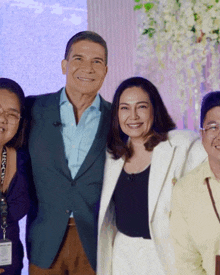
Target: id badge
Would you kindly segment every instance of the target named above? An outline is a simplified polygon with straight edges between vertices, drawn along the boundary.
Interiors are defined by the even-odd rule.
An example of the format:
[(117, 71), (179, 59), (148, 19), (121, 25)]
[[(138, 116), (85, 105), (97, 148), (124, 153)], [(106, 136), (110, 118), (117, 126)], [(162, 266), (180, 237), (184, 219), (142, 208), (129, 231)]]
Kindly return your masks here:
[(0, 240), (0, 266), (2, 266), (11, 265), (12, 263), (12, 242), (8, 239), (2, 240), (4, 239)]

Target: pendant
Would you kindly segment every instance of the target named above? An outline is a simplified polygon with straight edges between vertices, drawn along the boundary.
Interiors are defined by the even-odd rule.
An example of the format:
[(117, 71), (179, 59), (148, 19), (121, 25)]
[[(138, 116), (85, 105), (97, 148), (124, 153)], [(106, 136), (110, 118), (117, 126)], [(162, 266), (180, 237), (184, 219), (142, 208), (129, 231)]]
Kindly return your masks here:
[(173, 185), (175, 185), (177, 181), (177, 178), (175, 177), (173, 177), (172, 182)]

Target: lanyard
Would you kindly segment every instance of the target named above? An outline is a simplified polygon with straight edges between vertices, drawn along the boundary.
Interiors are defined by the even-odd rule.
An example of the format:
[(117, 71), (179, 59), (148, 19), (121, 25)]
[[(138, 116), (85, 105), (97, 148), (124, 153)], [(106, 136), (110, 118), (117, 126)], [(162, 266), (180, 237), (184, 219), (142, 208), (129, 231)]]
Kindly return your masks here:
[(214, 210), (219, 222), (220, 222), (220, 219), (219, 214), (216, 207), (214, 198), (212, 192), (209, 182), (209, 178), (205, 178), (205, 180), (207, 184), (207, 186), (209, 193), (212, 203)]
[[(209, 193), (212, 203), (215, 213), (219, 222), (220, 222), (220, 219), (219, 214), (216, 207), (214, 198), (212, 192), (209, 181), (209, 178), (205, 178), (206, 183)], [(215, 275), (220, 275), (220, 255), (216, 255), (215, 260)]]
[[(7, 206), (6, 198), (2, 191), (0, 191), (0, 205), (1, 223), (1, 227), (3, 231), (3, 239), (5, 240), (6, 231), (7, 223), (7, 213), (8, 215)], [(1, 171), (1, 185), (0, 183), (1, 188), (0, 190), (3, 190), (3, 185), (5, 177), (6, 170), (7, 158), (7, 151), (5, 147), (3, 147), (2, 154)]]
[(0, 188), (1, 186), (0, 193), (0, 211), (1, 217), (0, 215), (1, 221), (1, 227), (3, 231), (3, 238), (0, 242), (0, 266), (12, 265), (12, 243), (13, 242), (8, 239), (6, 239), (6, 235), (7, 219), (8, 209), (5, 195), (3, 192), (3, 186), (5, 177), (7, 160), (7, 151), (5, 147), (4, 146), (2, 152), (1, 171), (1, 177)]

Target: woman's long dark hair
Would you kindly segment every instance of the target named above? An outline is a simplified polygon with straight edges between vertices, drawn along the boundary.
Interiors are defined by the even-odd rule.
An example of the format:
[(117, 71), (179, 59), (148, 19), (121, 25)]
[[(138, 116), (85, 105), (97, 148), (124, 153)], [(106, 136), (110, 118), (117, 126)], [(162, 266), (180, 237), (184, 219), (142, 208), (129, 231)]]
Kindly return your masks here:
[(134, 87), (138, 87), (148, 94), (153, 108), (154, 120), (151, 129), (146, 136), (147, 140), (145, 144), (145, 149), (152, 152), (153, 148), (161, 142), (167, 140), (169, 131), (177, 127), (168, 113), (166, 108), (157, 89), (151, 82), (144, 78), (140, 77), (133, 77), (123, 81), (119, 86), (116, 91), (113, 99), (111, 113), (111, 120), (110, 129), (107, 140), (107, 147), (109, 152), (113, 155), (114, 159), (117, 159), (123, 156), (127, 159), (132, 156), (132, 148), (128, 147), (127, 142), (129, 137), (122, 131), (119, 122), (118, 114), (120, 98), (122, 94), (126, 89)]
[(16, 149), (21, 148), (24, 142), (25, 130), (26, 121), (24, 113), (25, 113), (25, 98), (24, 93), (22, 89), (18, 83), (10, 79), (6, 78), (0, 78), (0, 89), (5, 89), (10, 92), (15, 94), (19, 100), (21, 113), (21, 118), (19, 124), (19, 126), (17, 132), (13, 138), (6, 144), (6, 146), (15, 148)]

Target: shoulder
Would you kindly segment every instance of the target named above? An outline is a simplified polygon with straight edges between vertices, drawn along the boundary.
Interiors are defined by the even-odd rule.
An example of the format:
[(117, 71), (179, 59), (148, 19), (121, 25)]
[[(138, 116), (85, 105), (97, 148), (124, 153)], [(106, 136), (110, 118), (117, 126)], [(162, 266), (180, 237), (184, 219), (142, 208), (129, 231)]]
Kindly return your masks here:
[(199, 135), (193, 131), (189, 130), (173, 130), (168, 132), (168, 141), (173, 145), (177, 145), (190, 144), (196, 141), (197, 140), (199, 140)]
[(17, 151), (17, 157), (18, 161), (22, 163), (26, 163), (30, 162), (30, 156), (28, 150), (25, 148), (19, 148)]
[(109, 112), (111, 109), (111, 103), (107, 101), (100, 95), (101, 105), (101, 111), (103, 107), (107, 109)]
[(203, 183), (205, 176), (204, 178), (204, 173), (207, 169), (208, 161), (205, 161), (188, 173), (183, 177), (177, 181), (177, 183), (174, 187), (174, 191), (182, 195), (183, 197), (183, 194), (190, 194), (194, 192), (196, 192), (196, 194), (199, 190), (199, 186)]
[(106, 158), (105, 165), (105, 169), (108, 169), (110, 167), (117, 167), (117, 166), (119, 167), (124, 164), (124, 160), (123, 157), (122, 157), (118, 159), (114, 159), (113, 155), (109, 152), (106, 149)]
[(111, 154), (107, 149), (106, 152), (106, 165), (108, 163), (115, 162), (116, 161), (113, 156), (113, 154)]
[(30, 175), (32, 174), (31, 161), (29, 153), (27, 149), (25, 148), (19, 148), (17, 151), (17, 168), (19, 172), (19, 174), (26, 174)]
[(28, 109), (33, 107), (36, 106), (46, 105), (50, 105), (52, 104), (51, 100), (59, 100), (60, 96), (60, 93), (62, 89), (61, 88), (58, 92), (45, 94), (40, 95), (30, 96), (26, 97), (25, 104)]

